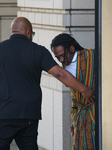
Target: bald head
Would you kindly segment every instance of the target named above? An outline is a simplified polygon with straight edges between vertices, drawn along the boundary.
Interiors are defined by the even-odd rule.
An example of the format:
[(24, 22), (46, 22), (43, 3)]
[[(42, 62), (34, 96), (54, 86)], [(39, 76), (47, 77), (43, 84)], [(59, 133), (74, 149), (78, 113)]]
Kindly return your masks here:
[(15, 18), (12, 22), (11, 27), (11, 34), (22, 34), (28, 37), (28, 40), (30, 38), (32, 30), (32, 26), (30, 22), (27, 18), (23, 17), (19, 17)]

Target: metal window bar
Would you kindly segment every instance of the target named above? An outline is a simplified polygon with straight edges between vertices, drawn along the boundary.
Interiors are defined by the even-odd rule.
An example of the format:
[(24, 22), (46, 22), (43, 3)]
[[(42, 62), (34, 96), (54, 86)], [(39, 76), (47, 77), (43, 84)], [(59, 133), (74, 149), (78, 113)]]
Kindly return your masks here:
[(96, 145), (96, 150), (102, 150), (102, 66), (101, 62), (102, 56), (102, 49), (101, 51), (102, 46), (100, 45), (102, 45), (102, 41), (100, 40), (102, 40), (101, 35), (102, 37), (102, 26), (101, 22), (102, 18), (102, 0), (95, 0), (95, 81), (96, 79), (95, 84), (95, 92), (96, 100), (95, 98), (96, 105), (95, 118), (96, 118), (95, 135), (96, 139), (95, 137)]

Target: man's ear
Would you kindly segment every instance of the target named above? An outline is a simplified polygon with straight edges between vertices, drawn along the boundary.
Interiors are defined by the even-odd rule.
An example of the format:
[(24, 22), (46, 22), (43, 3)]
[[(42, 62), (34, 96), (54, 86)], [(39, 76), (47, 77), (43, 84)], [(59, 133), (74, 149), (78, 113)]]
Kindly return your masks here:
[(74, 53), (75, 52), (75, 48), (72, 44), (70, 47), (70, 52)]
[(26, 32), (26, 35), (29, 40), (31, 39), (31, 30), (28, 29)]
[(31, 35), (30, 34), (30, 32), (29, 28), (26, 32), (27, 36)]

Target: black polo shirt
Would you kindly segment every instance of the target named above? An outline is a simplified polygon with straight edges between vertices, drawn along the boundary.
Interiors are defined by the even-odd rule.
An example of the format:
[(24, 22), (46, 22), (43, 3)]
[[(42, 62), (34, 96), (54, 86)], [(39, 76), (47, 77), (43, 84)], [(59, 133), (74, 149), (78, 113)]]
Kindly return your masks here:
[(25, 35), (13, 35), (7, 40), (0, 43), (0, 119), (41, 119), (41, 105), (42, 95), (40, 85), (41, 74), (42, 70), (43, 70), (47, 72), (54, 66), (58, 64), (53, 60), (53, 59), (49, 51), (44, 47), (30, 41), (28, 39)]

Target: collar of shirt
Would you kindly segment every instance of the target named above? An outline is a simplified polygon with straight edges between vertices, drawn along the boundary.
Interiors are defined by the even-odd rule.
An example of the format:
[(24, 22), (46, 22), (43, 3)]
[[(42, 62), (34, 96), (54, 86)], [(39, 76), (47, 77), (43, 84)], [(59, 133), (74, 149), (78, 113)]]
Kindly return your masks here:
[(70, 64), (70, 65), (64, 67), (65, 69), (66, 70), (70, 72), (74, 77), (76, 77), (76, 73), (77, 61), (77, 51), (76, 51), (73, 58), (71, 63)]
[(17, 38), (22, 38), (28, 40), (28, 39), (25, 35), (21, 34), (14, 34), (10, 36), (10, 39)]

